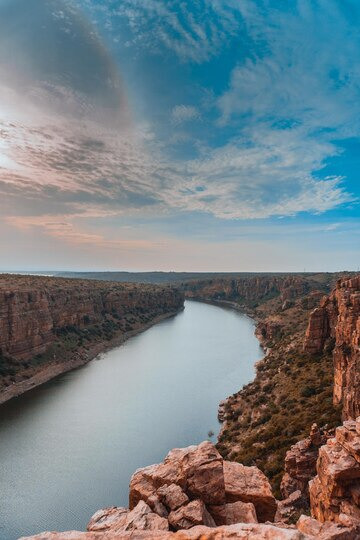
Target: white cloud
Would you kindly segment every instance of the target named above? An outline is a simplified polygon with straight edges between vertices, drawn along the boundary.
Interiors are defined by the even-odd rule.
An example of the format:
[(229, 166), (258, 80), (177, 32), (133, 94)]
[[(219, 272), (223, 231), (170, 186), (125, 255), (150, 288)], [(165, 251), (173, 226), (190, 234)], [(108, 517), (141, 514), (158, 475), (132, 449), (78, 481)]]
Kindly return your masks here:
[(193, 120), (200, 118), (200, 114), (197, 108), (193, 106), (186, 105), (178, 105), (173, 108), (171, 112), (171, 119), (174, 124), (181, 124)]

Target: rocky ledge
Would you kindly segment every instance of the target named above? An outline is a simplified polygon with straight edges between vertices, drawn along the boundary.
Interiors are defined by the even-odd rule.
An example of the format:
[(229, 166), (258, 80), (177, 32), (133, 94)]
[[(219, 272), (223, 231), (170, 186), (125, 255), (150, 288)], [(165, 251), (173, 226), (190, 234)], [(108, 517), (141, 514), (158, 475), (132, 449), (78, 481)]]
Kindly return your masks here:
[[(27, 538), (33, 540), (117, 540), (129, 538), (135, 539), (216, 540), (231, 538), (246, 540), (354, 540), (360, 538), (359, 475), (360, 420), (337, 429), (336, 443), (328, 441), (326, 445), (321, 447), (317, 466), (318, 476), (310, 484), (312, 517), (301, 515), (295, 526), (278, 518), (278, 502), (273, 495), (267, 477), (256, 467), (246, 467), (241, 464), (224, 460), (213, 445), (207, 441), (197, 446), (172, 450), (162, 463), (137, 470), (130, 481), (129, 508), (112, 507), (97, 511), (89, 521), (86, 532), (69, 531), (64, 533), (46, 532)], [(340, 466), (338, 458), (332, 451), (328, 460), (324, 457), (328, 448), (340, 442), (344, 453)], [(323, 501), (328, 500), (331, 509), (334, 503), (333, 495), (342, 513), (334, 515), (329, 511), (318, 511)]]

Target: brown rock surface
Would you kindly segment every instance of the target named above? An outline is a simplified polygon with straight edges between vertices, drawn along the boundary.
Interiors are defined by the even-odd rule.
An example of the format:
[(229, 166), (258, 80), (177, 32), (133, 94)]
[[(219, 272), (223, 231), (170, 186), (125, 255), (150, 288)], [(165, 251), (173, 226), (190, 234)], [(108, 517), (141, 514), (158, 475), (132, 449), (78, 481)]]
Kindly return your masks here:
[(250, 524), (241, 523), (233, 525), (211, 528), (204, 526), (196, 526), (188, 530), (181, 530), (175, 533), (166, 531), (129, 531), (118, 533), (96, 533), (92, 532), (84, 533), (76, 531), (72, 531), (61, 533), (51, 532), (47, 532), (37, 535), (20, 539), (18, 540), (127, 540), (125, 539), (138, 540), (146, 539), (149, 540), (224, 540), (228, 539), (247, 540), (313, 540), (315, 537), (304, 534), (297, 530), (282, 528), (269, 524)]
[(30, 359), (37, 354), (42, 354), (55, 339), (57, 331), (70, 327), (82, 328), (104, 321), (108, 315), (115, 323), (128, 315), (136, 316), (141, 313), (159, 314), (165, 311), (177, 311), (183, 304), (183, 293), (169, 287), (118, 283), (32, 276), (11, 276), (1, 275), (0, 280), (0, 351), (4, 355), (23, 360)]
[(232, 503), (228, 503), (225, 505), (226, 519), (226, 525), (230, 525), (238, 523), (257, 523), (258, 521), (254, 504), (239, 501)]
[(166, 485), (160, 487), (157, 491), (157, 493), (164, 505), (170, 510), (177, 510), (181, 506), (189, 502), (189, 498), (182, 490), (178, 485), (174, 484)]
[(202, 500), (194, 500), (172, 512), (168, 516), (169, 523), (175, 530), (184, 529), (189, 529), (197, 525), (204, 525), (210, 527), (215, 527), (215, 523), (214, 520), (207, 510)]
[(246, 467), (239, 463), (224, 461), (224, 471), (226, 499), (227, 502), (233, 502), (240, 501), (253, 503), (256, 509), (257, 518), (259, 522), (273, 521), (276, 512), (277, 504), (272, 492), (268, 479), (265, 476), (257, 467)]
[(141, 500), (147, 501), (151, 495), (157, 493), (159, 488), (173, 484), (178, 486), (191, 498), (200, 498), (206, 505), (221, 505), (225, 503), (225, 492), (223, 468), (223, 461), (219, 453), (211, 443), (206, 441), (197, 446), (192, 446), (182, 449), (174, 449), (167, 455), (163, 463), (146, 467), (135, 472), (130, 482), (129, 505), (131, 509)]
[(110, 530), (122, 529), (125, 524), (127, 516), (129, 512), (128, 508), (118, 507), (111, 507), (99, 510), (98, 510), (91, 518), (87, 526), (87, 531), (96, 532), (102, 532)]
[(359, 454), (360, 432), (360, 417), (355, 421), (348, 421), (336, 430), (335, 438), (328, 440), (326, 445), (322, 446), (319, 451), (319, 457), (317, 463), (317, 475), (309, 484), (311, 511), (313, 517), (322, 522), (331, 521), (346, 525), (356, 524), (360, 526), (360, 508), (359, 504), (360, 482), (360, 458)]
[(359, 538), (360, 530), (356, 527), (347, 527), (327, 521), (322, 523), (308, 516), (301, 515), (297, 523), (297, 529), (307, 535), (318, 540), (358, 540)]
[(339, 280), (335, 289), (330, 295), (322, 300), (321, 305), (312, 312), (306, 333), (304, 345), (304, 350), (309, 353), (320, 353), (328, 346), (333, 346), (334, 374), (334, 404), (343, 403), (343, 419), (355, 419), (360, 413), (360, 275), (350, 279)]
[(316, 464), (318, 457), (320, 446), (324, 445), (330, 436), (325, 430), (320, 430), (315, 423), (311, 429), (310, 435), (305, 439), (301, 440), (291, 447), (286, 454), (285, 459), (285, 472), (280, 487), (283, 498), (288, 498), (294, 492), (299, 490), (303, 496), (304, 500), (304, 505), (307, 506), (306, 501), (308, 501), (308, 483), (316, 474)]

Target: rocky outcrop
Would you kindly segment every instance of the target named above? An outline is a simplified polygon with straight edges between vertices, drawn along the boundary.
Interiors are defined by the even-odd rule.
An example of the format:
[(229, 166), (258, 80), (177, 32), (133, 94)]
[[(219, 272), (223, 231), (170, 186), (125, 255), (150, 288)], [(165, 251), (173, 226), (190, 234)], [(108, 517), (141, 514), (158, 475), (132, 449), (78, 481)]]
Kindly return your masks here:
[(311, 354), (324, 352), (327, 348), (333, 348), (334, 372), (334, 404), (342, 403), (343, 409), (343, 419), (353, 419), (360, 415), (360, 275), (350, 279), (339, 280), (334, 291), (327, 297), (323, 298), (321, 305), (312, 312), (306, 333), (304, 345), (304, 351)]
[(239, 501), (246, 502), (251, 502), (255, 506), (258, 522), (273, 521), (276, 511), (277, 505), (267, 478), (258, 468), (253, 466), (247, 467), (237, 462), (224, 461), (224, 471), (226, 502), (235, 502)]
[[(211, 442), (205, 442), (197, 446), (172, 450), (162, 463), (136, 471), (130, 482), (130, 508), (108, 508), (95, 513), (88, 524), (86, 533), (71, 531), (64, 533), (53, 533), (47, 532), (28, 538), (34, 540), (118, 540), (127, 538), (157, 540), (224, 540), (229, 539), (254, 540), (357, 540), (359, 530), (353, 521), (335, 523), (330, 521), (321, 522), (307, 516), (301, 516), (296, 526), (280, 522), (263, 524), (257, 521), (268, 519), (274, 520), (277, 505), (266, 477), (255, 467), (245, 467), (240, 464), (223, 461)], [(349, 448), (358, 450), (353, 437), (339, 432), (339, 436)]]
[(346, 526), (356, 526), (360, 537), (360, 417), (355, 421), (345, 421), (343, 425), (336, 429), (335, 437), (328, 440), (326, 444), (320, 448), (316, 469), (318, 474), (309, 484), (311, 510), (312, 516), (321, 522), (330, 521)]
[(39, 354), (43, 354), (61, 331), (69, 329), (82, 329), (111, 320), (112, 325), (124, 330), (132, 325), (129, 318), (133, 317), (134, 323), (140, 322), (143, 315), (153, 317), (162, 313), (179, 310), (183, 304), (183, 294), (174, 288), (156, 286), (62, 279), (31, 276), (0, 276), (0, 351), (3, 356), (8, 356), (18, 360), (27, 360)]
[[(135, 540), (221, 540), (233, 539), (244, 540), (312, 540), (316, 537), (306, 535), (294, 529), (281, 528), (270, 524), (251, 524), (239, 523), (234, 525), (211, 528), (204, 526), (196, 526), (188, 530), (182, 530), (177, 532), (155, 531), (126, 531), (118, 533), (109, 532), (107, 533), (101, 533), (70, 531), (64, 533), (48, 532), (33, 536), (19, 539), (20, 540), (124, 540), (128, 539)], [(353, 538), (343, 536), (341, 540), (355, 540), (354, 536)], [(330, 536), (325, 539), (330, 540)], [(336, 540), (334, 536), (332, 540)], [(325, 540), (324, 537), (320, 540)]]
[(331, 434), (324, 429), (319, 429), (315, 423), (311, 429), (310, 435), (305, 439), (301, 440), (291, 447), (286, 454), (285, 459), (285, 472), (280, 487), (282, 495), (286, 500), (293, 492), (300, 491), (303, 497), (305, 508), (309, 497), (308, 483), (316, 474), (316, 465), (319, 453), (319, 448), (326, 443)]
[(359, 532), (356, 527), (347, 527), (331, 522), (326, 522), (322, 523), (306, 515), (301, 515), (297, 523), (297, 529), (307, 537), (314, 538), (318, 540), (359, 540)]

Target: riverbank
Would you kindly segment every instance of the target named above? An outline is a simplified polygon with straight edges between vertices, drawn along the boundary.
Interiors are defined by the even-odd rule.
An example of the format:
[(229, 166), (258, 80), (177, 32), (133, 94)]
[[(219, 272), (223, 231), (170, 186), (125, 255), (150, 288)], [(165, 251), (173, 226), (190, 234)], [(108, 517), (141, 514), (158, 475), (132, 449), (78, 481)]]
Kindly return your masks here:
[(198, 283), (192, 282), (185, 291), (187, 297), (235, 310), (250, 317), (256, 324), (255, 334), (264, 350), (264, 357), (256, 363), (256, 374), (252, 381), (232, 395), (221, 401), (219, 409), (219, 419), (222, 424), (218, 438), (217, 447), (223, 457), (248, 465), (256, 465), (270, 478), (276, 496), (280, 496), (280, 484), (284, 471), (284, 459), (286, 451), (298, 441), (307, 436), (313, 423), (334, 427), (340, 423), (340, 409), (333, 404), (333, 364), (331, 351), (326, 350), (313, 356), (304, 351), (304, 338), (310, 315), (334, 280), (334, 275), (328, 284), (304, 278), (262, 278), (246, 281), (222, 280), (203, 281)]
[(135, 329), (116, 336), (109, 341), (94, 344), (87, 349), (81, 349), (75, 352), (70, 360), (50, 364), (28, 379), (14, 383), (5, 389), (0, 391), (0, 405), (33, 389), (65, 373), (81, 367), (94, 359), (99, 355), (120, 346), (129, 339), (143, 332), (162, 321), (175, 316), (185, 308), (183, 307), (178, 310), (156, 316), (155, 318)]

